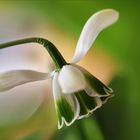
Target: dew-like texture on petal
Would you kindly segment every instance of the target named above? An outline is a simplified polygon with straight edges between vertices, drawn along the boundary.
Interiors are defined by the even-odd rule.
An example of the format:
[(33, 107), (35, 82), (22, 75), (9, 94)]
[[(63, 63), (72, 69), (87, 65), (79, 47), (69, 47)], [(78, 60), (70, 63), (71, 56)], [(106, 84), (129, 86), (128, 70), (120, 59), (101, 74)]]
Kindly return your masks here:
[(99, 97), (92, 97), (87, 94), (83, 89), (82, 91), (75, 93), (75, 95), (77, 98), (80, 105), (80, 113), (78, 119), (83, 119), (81, 118), (87, 117), (94, 112), (97, 108), (101, 107), (102, 103)]
[(58, 127), (59, 129), (63, 127), (64, 123), (67, 126), (71, 125), (78, 117), (80, 111), (79, 106), (78, 100), (76, 99), (75, 95), (67, 94), (62, 93), (62, 91), (58, 82), (58, 77), (59, 73), (57, 71), (54, 75), (53, 80), (53, 93), (55, 104), (56, 111), (58, 118)]
[(5, 73), (0, 73), (0, 91), (5, 91), (15, 87), (19, 85), (25, 84), (26, 83), (35, 81), (44, 80), (52, 76), (52, 73), (45, 73), (29, 70), (10, 70), (12, 71), (3, 72)]
[(58, 80), (61, 88), (63, 92), (63, 93), (67, 94), (76, 92), (80, 90), (83, 90), (85, 88), (86, 84), (86, 82), (84, 76), (80, 70), (75, 67), (71, 65), (64, 65), (59, 74)]
[(86, 23), (82, 31), (79, 39), (77, 45), (74, 56), (73, 55), (72, 63), (76, 63), (83, 58), (91, 47), (96, 38), (101, 31), (106, 28), (112, 24), (117, 21), (119, 14), (118, 12), (112, 9), (106, 9), (101, 11), (100, 11), (91, 16)]

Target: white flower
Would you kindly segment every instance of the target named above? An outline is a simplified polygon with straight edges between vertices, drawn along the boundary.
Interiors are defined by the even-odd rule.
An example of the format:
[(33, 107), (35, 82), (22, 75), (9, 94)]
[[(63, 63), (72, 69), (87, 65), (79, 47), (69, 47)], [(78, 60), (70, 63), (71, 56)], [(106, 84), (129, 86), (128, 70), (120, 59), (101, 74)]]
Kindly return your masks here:
[(75, 53), (71, 63), (69, 64), (63, 65), (61, 69), (58, 69), (51, 73), (44, 73), (28, 70), (16, 70), (10, 71), (0, 74), (0, 91), (4, 91), (25, 83), (46, 79), (50, 77), (53, 77), (52, 85), (56, 111), (58, 118), (58, 128), (61, 128), (64, 124), (68, 126), (72, 124), (76, 119), (81, 119), (81, 118), (89, 116), (93, 111), (102, 106), (102, 104), (106, 102), (108, 98), (112, 97), (112, 89), (106, 86), (86, 70), (83, 68), (75, 64), (83, 58), (91, 47), (97, 36), (101, 31), (112, 24), (117, 21), (118, 17), (118, 12), (114, 10), (110, 9), (106, 9), (98, 12), (92, 16), (90, 18), (85, 25), (78, 41)]

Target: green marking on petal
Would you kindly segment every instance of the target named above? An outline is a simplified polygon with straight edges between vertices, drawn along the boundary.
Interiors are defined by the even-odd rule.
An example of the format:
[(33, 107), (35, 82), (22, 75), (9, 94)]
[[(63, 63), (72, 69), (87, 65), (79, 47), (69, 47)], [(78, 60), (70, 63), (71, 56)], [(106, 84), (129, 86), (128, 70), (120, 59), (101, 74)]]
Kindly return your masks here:
[(76, 93), (75, 94), (75, 95), (77, 98), (79, 102), (80, 106), (80, 116), (84, 115), (88, 115), (90, 111), (96, 108), (97, 107), (97, 103), (95, 97), (92, 97), (88, 95), (87, 94), (83, 89), (82, 91), (80, 91)]
[(88, 112), (88, 108), (86, 106), (85, 102), (82, 97), (81, 94), (81, 92), (77, 92), (76, 94), (75, 92), (75, 96), (76, 96), (80, 106), (80, 116), (83, 115), (87, 114)]
[(63, 122), (61, 114), (59, 111), (59, 109), (56, 104), (56, 109), (58, 120), (60, 126), (61, 126)]
[(85, 91), (82, 91), (82, 95), (80, 92), (82, 99), (83, 99), (85, 104), (89, 110), (90, 110), (94, 109), (97, 105), (95, 98), (88, 95), (87, 94)]
[(62, 121), (62, 116), (66, 121), (67, 122), (69, 123), (73, 120), (74, 116), (74, 112), (71, 107), (70, 105), (65, 98), (62, 98), (56, 101), (56, 107), (58, 118), (60, 122), (60, 124), (61, 124), (63, 120)]

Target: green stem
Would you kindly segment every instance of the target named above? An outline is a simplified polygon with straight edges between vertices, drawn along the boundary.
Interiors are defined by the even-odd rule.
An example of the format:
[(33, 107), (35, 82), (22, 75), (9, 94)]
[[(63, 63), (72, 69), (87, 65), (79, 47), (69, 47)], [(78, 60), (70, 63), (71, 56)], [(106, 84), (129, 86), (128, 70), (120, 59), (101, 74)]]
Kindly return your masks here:
[(84, 128), (85, 127), (81, 124), (83, 123), (81, 122), (78, 123), (78, 128), (81, 138), (81, 140), (88, 140), (89, 139), (85, 133)]
[(38, 43), (44, 46), (47, 50), (54, 62), (57, 69), (59, 69), (63, 67), (63, 66), (67, 64), (67, 63), (61, 54), (58, 50), (51, 42), (47, 40), (42, 38), (38, 38), (34, 37), (35, 38), (27, 38), (19, 40), (17, 40), (1, 44), (0, 45), (0, 49), (10, 47), (16, 45), (18, 45), (28, 43)]

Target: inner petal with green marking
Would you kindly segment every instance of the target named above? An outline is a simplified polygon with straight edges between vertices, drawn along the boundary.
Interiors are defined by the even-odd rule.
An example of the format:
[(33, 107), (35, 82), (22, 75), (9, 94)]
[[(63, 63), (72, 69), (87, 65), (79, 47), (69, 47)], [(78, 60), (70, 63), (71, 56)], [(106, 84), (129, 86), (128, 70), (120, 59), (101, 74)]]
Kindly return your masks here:
[(57, 72), (54, 74), (53, 83), (53, 92), (55, 103), (56, 112), (58, 117), (58, 126), (59, 130), (64, 124), (67, 126), (71, 125), (74, 121), (78, 118), (80, 109), (79, 108), (79, 104), (77, 99), (74, 94), (64, 94), (61, 89), (58, 82), (58, 78), (59, 72)]
[(56, 103), (56, 109), (59, 121), (60, 125), (62, 123), (63, 119), (64, 118), (66, 122), (70, 123), (74, 117), (74, 110), (72, 110), (71, 106), (65, 98), (63, 98), (59, 99)]
[(59, 122), (59, 127), (60, 129), (63, 125), (64, 123), (67, 126), (71, 125), (78, 117), (79, 115), (80, 109), (78, 101), (74, 95), (62, 95), (61, 97), (57, 99), (55, 104), (56, 106), (56, 110)]
[(83, 89), (82, 91), (76, 92), (75, 95), (76, 96), (78, 101), (80, 105), (80, 112), (78, 120), (79, 119), (80, 119), (84, 117), (89, 116), (91, 113), (102, 105), (101, 101), (99, 97), (92, 97), (87, 94)]

